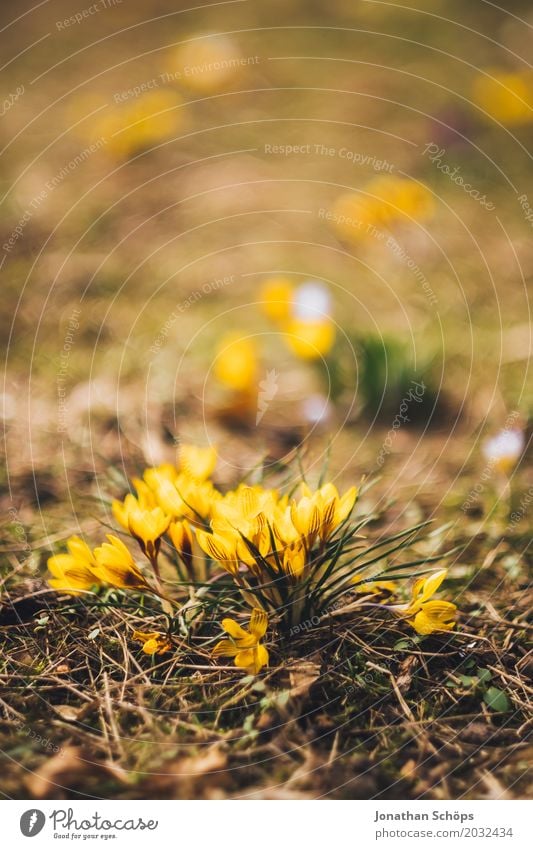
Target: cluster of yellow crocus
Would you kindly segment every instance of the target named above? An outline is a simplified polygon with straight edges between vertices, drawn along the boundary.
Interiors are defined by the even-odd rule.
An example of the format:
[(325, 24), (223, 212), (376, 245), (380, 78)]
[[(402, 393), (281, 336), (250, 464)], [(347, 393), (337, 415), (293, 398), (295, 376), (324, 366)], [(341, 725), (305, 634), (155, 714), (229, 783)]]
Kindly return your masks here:
[(48, 567), (53, 577), (49, 580), (50, 586), (57, 590), (73, 595), (79, 595), (101, 585), (108, 585), (119, 588), (144, 590), (150, 588), (145, 578), (134, 561), (129, 550), (118, 537), (111, 534), (107, 535), (108, 541), (92, 551), (86, 543), (77, 536), (71, 537), (67, 542), (68, 553), (55, 555), (49, 558)]
[[(205, 580), (220, 567), (219, 580), (226, 572), (252, 614), (248, 630), (228, 617), (221, 624), (228, 637), (214, 646), (213, 657), (232, 657), (236, 666), (255, 674), (268, 663), (268, 652), (261, 642), (266, 632), (270, 613), (285, 627), (293, 627), (311, 614), (324, 613), (344, 594), (369, 595), (373, 602), (361, 601), (368, 606), (379, 604), (406, 619), (420, 635), (452, 629), (457, 608), (452, 603), (431, 598), (444, 580), (445, 569), (415, 582), (410, 603), (396, 604), (397, 582), (368, 577), (367, 564), (381, 560), (372, 550), (370, 560), (354, 567), (354, 550), (362, 548), (349, 521), (358, 494), (354, 486), (341, 494), (331, 481), (312, 490), (305, 482), (291, 495), (258, 485), (240, 485), (224, 494), (217, 490), (210, 479), (217, 461), (216, 449), (182, 445), (176, 463), (146, 469), (142, 479), (134, 479), (136, 492), (113, 504), (113, 515), (141, 550), (152, 569), (146, 572), (138, 565), (127, 545), (119, 537), (108, 533), (107, 541), (92, 550), (79, 536), (69, 538), (66, 552), (49, 557), (50, 585), (56, 590), (76, 596), (102, 586), (154, 594), (171, 608), (190, 602), (188, 591), (171, 589), (163, 595), (159, 564), (163, 539), (168, 543), (162, 556), (172, 562), (173, 550), (185, 568), (186, 584), (193, 593), (198, 582), (206, 588)], [(171, 635), (142, 630), (132, 634), (148, 655), (164, 654), (174, 648)]]
[(167, 463), (146, 469), (142, 480), (134, 479), (137, 497), (129, 493), (123, 502), (114, 501), (113, 506), (113, 513), (118, 522), (135, 537), (139, 536), (148, 542), (151, 529), (160, 537), (164, 534), (172, 521), (185, 519), (193, 523), (203, 523), (208, 519), (212, 505), (219, 495), (209, 478), (216, 462), (216, 452), (215, 448), (198, 449), (191, 446), (183, 446), (179, 452), (177, 466)]
[[(197, 529), (196, 536), (202, 550), (232, 575), (245, 600), (252, 605), (259, 600), (273, 610), (284, 610), (286, 618), (293, 622), (297, 620), (308, 596), (313, 592), (327, 567), (320, 558), (329, 540), (351, 514), (358, 492), (354, 486), (341, 496), (333, 484), (329, 483), (312, 492), (306, 484), (302, 484), (299, 496), (291, 498), (272, 489), (241, 485), (234, 491), (228, 493), (213, 505), (210, 532)], [(305, 592), (298, 588), (305, 583)]]
[(343, 239), (356, 242), (366, 239), (380, 237), (383, 230), (392, 226), (399, 221), (425, 221), (433, 215), (435, 206), (433, 196), (428, 187), (417, 181), (392, 175), (385, 175), (374, 178), (366, 184), (361, 192), (346, 193), (339, 197), (334, 207), (332, 220), (336, 233)]
[[(327, 288), (320, 281), (308, 281), (297, 286), (287, 277), (276, 276), (265, 279), (260, 291), (260, 306), (267, 318), (278, 326), (277, 332), (288, 349), (300, 359), (310, 361), (319, 359), (328, 355), (333, 347), (336, 337), (335, 324), (330, 313), (330, 297)], [(248, 333), (232, 331), (223, 335), (218, 342), (213, 367), (214, 374), (219, 383), (234, 392), (245, 407), (247, 403), (256, 407), (259, 376), (259, 351), (257, 341)]]
[(221, 496), (207, 478), (212, 474), (217, 458), (216, 450), (212, 447), (201, 449), (191, 445), (184, 445), (179, 449), (177, 465), (167, 464), (145, 470), (144, 479), (133, 479), (137, 495), (128, 493), (123, 501), (113, 501), (112, 512), (117, 522), (135, 540), (153, 568), (156, 586), (151, 586), (136, 564), (127, 546), (115, 535), (108, 535), (108, 541), (92, 551), (86, 543), (76, 536), (70, 538), (67, 543), (67, 552), (53, 556), (47, 561), (51, 574), (50, 585), (55, 589), (77, 595), (98, 585), (108, 585), (123, 589), (138, 589), (160, 593), (158, 558), (163, 537), (167, 532), (191, 578), (193, 537), (189, 522), (202, 524), (207, 521), (214, 501)]

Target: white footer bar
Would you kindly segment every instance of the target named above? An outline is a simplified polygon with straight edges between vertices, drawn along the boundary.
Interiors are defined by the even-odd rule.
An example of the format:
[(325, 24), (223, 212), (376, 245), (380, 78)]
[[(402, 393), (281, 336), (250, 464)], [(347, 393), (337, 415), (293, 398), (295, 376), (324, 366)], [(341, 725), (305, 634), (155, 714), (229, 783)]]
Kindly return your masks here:
[(133, 849), (140, 847), (207, 849), (236, 849), (248, 846), (254, 849), (302, 849), (329, 849), (334, 845), (347, 849), (406, 847), (410, 849), (447, 846), (451, 849), (475, 849), (480, 846), (516, 849), (531, 849), (532, 801), (462, 801), (458, 802), (408, 801), (217, 801), (87, 801), (78, 801), (4, 801), (1, 805), (3, 846), (44, 848), (75, 844)]

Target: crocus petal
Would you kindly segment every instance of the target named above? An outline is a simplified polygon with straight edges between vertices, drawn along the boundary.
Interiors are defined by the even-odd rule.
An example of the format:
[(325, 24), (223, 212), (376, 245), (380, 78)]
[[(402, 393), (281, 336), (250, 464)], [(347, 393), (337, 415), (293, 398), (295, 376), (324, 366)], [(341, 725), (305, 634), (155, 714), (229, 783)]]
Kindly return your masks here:
[(341, 498), (336, 513), (336, 519), (339, 525), (345, 520), (353, 508), (356, 501), (358, 492), (356, 487), (352, 486)]
[(426, 578), (420, 578), (414, 583), (412, 594), (412, 600), (408, 610), (414, 612), (420, 609), (421, 605), (428, 601), (431, 597), (438, 589), (446, 577), (447, 570), (443, 569)]
[(239, 652), (239, 650), (231, 640), (223, 639), (216, 644), (212, 651), (213, 657), (225, 656), (230, 657), (235, 657)]
[(269, 660), (269, 655), (268, 651), (264, 645), (258, 645), (255, 651), (255, 657), (254, 661), (255, 665), (254, 674), (258, 674), (263, 666), (268, 666)]
[(239, 625), (236, 621), (229, 618), (224, 618), (221, 623), (223, 630), (240, 643), (244, 648), (248, 645), (253, 645), (255, 641), (254, 637)]
[(440, 630), (448, 631), (454, 627), (456, 612), (456, 606), (450, 602), (440, 601), (428, 601), (412, 620), (412, 624), (418, 634), (427, 635)]
[(266, 613), (262, 610), (258, 608), (254, 608), (252, 612), (249, 627), (249, 631), (258, 640), (265, 635), (268, 625), (268, 618)]
[(267, 649), (264, 646), (260, 645), (259, 646), (241, 651), (235, 656), (234, 662), (236, 667), (246, 669), (251, 674), (258, 674), (262, 667), (268, 664), (269, 658)]
[(158, 639), (154, 637), (146, 641), (143, 646), (143, 652), (149, 655), (153, 655), (153, 654), (157, 653), (159, 647), (159, 643)]
[(136, 630), (133, 632), (132, 639), (143, 642), (158, 636), (158, 632), (144, 632)]
[(236, 667), (247, 669), (255, 669), (255, 648), (249, 648), (239, 651), (235, 656), (234, 663)]
[(63, 553), (51, 556), (48, 560), (47, 563), (48, 568), (55, 577), (60, 578), (64, 576), (65, 572), (73, 567), (75, 563), (75, 559), (71, 555)]
[(94, 557), (90, 548), (82, 539), (76, 536), (72, 536), (67, 542), (67, 548), (72, 556), (79, 561), (84, 562), (88, 565), (94, 564)]

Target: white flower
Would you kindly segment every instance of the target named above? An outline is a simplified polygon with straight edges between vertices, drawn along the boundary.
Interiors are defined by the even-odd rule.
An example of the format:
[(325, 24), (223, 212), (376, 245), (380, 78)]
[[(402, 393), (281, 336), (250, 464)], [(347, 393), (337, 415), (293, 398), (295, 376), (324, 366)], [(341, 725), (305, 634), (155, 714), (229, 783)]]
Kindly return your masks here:
[(525, 443), (525, 437), (523, 431), (517, 428), (501, 430), (497, 435), (486, 440), (483, 445), (483, 452), (486, 458), (499, 469), (503, 471), (507, 471), (514, 466), (520, 457), (524, 449)]
[(293, 307), (293, 317), (302, 321), (315, 321), (330, 317), (331, 313), (331, 299), (330, 294), (326, 286), (319, 281), (308, 281), (298, 287), (295, 293)]
[(331, 406), (328, 400), (324, 395), (314, 394), (303, 400), (302, 409), (305, 420), (311, 424), (318, 424), (326, 422), (331, 416)]

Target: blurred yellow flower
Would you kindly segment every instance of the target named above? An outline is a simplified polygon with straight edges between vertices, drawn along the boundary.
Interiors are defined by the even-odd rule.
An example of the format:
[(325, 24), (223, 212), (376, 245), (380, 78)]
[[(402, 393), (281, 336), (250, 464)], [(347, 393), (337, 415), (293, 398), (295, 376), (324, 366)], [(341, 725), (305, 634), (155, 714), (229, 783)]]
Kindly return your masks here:
[(93, 570), (99, 580), (118, 588), (141, 589), (150, 589), (144, 577), (135, 563), (128, 549), (121, 540), (112, 534), (107, 534), (108, 542), (103, 544), (94, 550), (96, 565)]
[(112, 503), (112, 512), (115, 519), (125, 530), (129, 531), (129, 516), (132, 511), (138, 511), (151, 510), (157, 506), (154, 494), (148, 485), (143, 481), (138, 479), (134, 479), (134, 484), (137, 491), (137, 497), (130, 493), (127, 494), (123, 501), (114, 500)]
[(433, 196), (428, 187), (417, 181), (392, 175), (382, 175), (371, 179), (364, 187), (362, 192), (342, 194), (335, 203), (331, 220), (336, 231), (340, 238), (355, 242), (365, 239), (371, 239), (395, 222), (410, 219), (417, 221), (427, 220), (434, 214), (435, 204)]
[(181, 106), (183, 102), (177, 93), (167, 88), (144, 93), (123, 103), (110, 105), (105, 109), (95, 115), (92, 124), (92, 133), (107, 140), (106, 149), (117, 158), (124, 159), (158, 144), (170, 137), (176, 132), (182, 123)]
[(72, 595), (79, 595), (101, 583), (92, 569), (96, 566), (96, 561), (88, 545), (78, 536), (72, 536), (67, 541), (68, 554), (64, 553), (52, 556), (48, 560), (47, 565), (53, 577), (48, 580), (49, 585), (56, 590), (66, 592)]
[(336, 336), (335, 326), (332, 320), (327, 318), (307, 321), (297, 319), (293, 319), (284, 326), (284, 340), (292, 352), (298, 357), (305, 360), (313, 360), (327, 355), (333, 346)]
[(224, 336), (219, 342), (214, 367), (215, 376), (222, 384), (230, 389), (240, 392), (249, 391), (257, 387), (258, 358), (255, 344), (252, 339), (247, 338), (240, 334), (232, 332)]
[(175, 466), (169, 462), (156, 467), (150, 467), (146, 469), (143, 474), (144, 481), (151, 492), (155, 495), (159, 486), (164, 482), (175, 484), (178, 472)]
[(143, 643), (143, 652), (150, 655), (167, 653), (173, 649), (173, 645), (169, 638), (158, 632), (144, 632), (135, 630), (132, 636), (134, 640)]
[(168, 74), (171, 79), (195, 92), (202, 94), (208, 94), (222, 90), (228, 86), (241, 71), (244, 65), (249, 64), (248, 60), (244, 60), (236, 43), (227, 35), (206, 35), (198, 36), (189, 42), (178, 46), (173, 52), (171, 58), (167, 62)]
[(378, 202), (360, 193), (344, 193), (335, 202), (332, 212), (332, 223), (338, 236), (349, 241), (358, 241), (368, 237), (368, 228), (379, 224), (379, 206)]
[(261, 288), (259, 295), (262, 310), (269, 319), (276, 322), (283, 322), (287, 320), (291, 317), (291, 310), (294, 294), (294, 286), (290, 279), (280, 276), (278, 277), (272, 277), (265, 280)]
[(448, 631), (454, 628), (457, 607), (453, 603), (431, 599), (446, 577), (448, 571), (444, 569), (426, 578), (421, 577), (415, 582), (412, 592), (412, 599), (409, 605), (405, 605), (401, 609), (403, 616), (407, 617), (414, 629), (421, 635), (427, 635), (437, 631)]
[(532, 71), (516, 72), (507, 72), (496, 69), (488, 69), (484, 74), (480, 74), (475, 80), (472, 89), (473, 100), (483, 111), (485, 115), (498, 121), (505, 125), (518, 125), (531, 122), (533, 118), (533, 75)]
[(154, 475), (151, 479), (153, 483), (153, 490), (157, 501), (162, 510), (173, 519), (187, 519), (192, 523), (204, 523), (210, 515), (213, 505), (220, 496), (218, 492), (210, 481), (199, 481), (193, 478), (186, 473), (176, 473), (173, 481), (163, 476)]
[(217, 460), (217, 450), (212, 446), (202, 448), (189, 444), (181, 444), (178, 450), (178, 466), (180, 471), (186, 473), (192, 478), (198, 481), (203, 481), (212, 476)]
[(433, 215), (435, 206), (432, 194), (426, 186), (419, 182), (407, 178), (386, 175), (373, 178), (364, 189), (375, 198), (377, 216), (385, 225), (389, 221), (405, 216), (412, 219), (421, 221), (429, 218)]
[(253, 608), (248, 630), (240, 626), (235, 620), (228, 618), (222, 620), (222, 628), (232, 639), (222, 639), (214, 648), (212, 653), (214, 657), (233, 657), (235, 666), (246, 669), (249, 674), (255, 675), (259, 673), (263, 666), (268, 665), (269, 657), (268, 650), (259, 642), (265, 634), (268, 626), (268, 618), (265, 612), (258, 608)]

